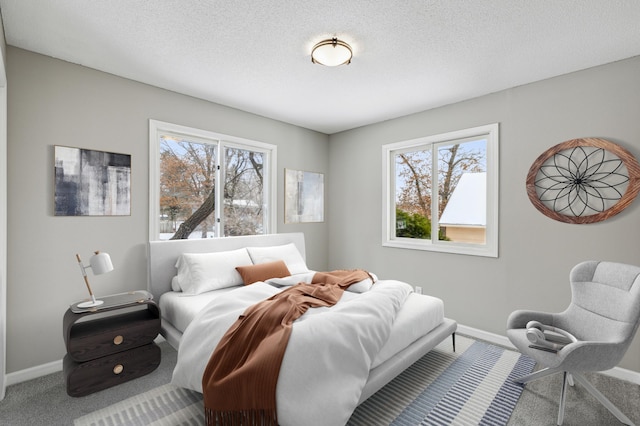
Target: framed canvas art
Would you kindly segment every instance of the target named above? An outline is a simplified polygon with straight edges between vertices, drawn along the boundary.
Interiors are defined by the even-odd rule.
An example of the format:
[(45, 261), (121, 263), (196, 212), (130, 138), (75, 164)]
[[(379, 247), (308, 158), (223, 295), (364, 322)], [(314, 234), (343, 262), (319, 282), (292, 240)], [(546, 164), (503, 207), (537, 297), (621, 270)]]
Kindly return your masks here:
[(285, 169), (285, 223), (324, 222), (324, 174), (318, 173)]
[(55, 187), (54, 200), (54, 205), (55, 216), (126, 216), (131, 214), (131, 155), (62, 146), (54, 146), (54, 168), (55, 172), (54, 183)]

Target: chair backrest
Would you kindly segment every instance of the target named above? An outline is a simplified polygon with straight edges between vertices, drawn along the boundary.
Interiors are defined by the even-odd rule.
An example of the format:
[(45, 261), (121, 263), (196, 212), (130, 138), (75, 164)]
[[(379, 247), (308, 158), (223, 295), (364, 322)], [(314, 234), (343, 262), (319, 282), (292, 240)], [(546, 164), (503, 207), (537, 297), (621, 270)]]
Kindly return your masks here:
[(572, 296), (572, 302), (565, 312), (560, 315), (558, 326), (571, 330), (578, 339), (608, 342), (620, 344), (621, 357), (635, 336), (640, 320), (640, 267), (625, 264), (610, 262), (586, 261), (575, 266), (570, 273)]

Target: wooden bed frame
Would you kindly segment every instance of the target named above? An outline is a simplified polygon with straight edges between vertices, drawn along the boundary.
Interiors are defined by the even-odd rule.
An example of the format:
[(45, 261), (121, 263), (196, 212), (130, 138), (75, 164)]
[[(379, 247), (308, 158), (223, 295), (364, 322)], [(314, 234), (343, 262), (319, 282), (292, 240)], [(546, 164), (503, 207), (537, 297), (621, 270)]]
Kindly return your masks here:
[[(303, 233), (287, 233), (285, 234), (275, 234), (204, 239), (161, 241), (150, 241), (148, 247), (148, 289), (158, 303), (162, 294), (171, 290), (171, 281), (176, 273), (175, 264), (181, 253), (201, 253), (226, 251), (246, 247), (260, 247), (280, 245), (294, 243), (305, 259), (305, 242)], [(455, 332), (458, 324), (450, 319), (445, 318), (443, 322), (428, 334), (417, 340), (390, 359), (370, 371), (368, 380), (363, 390), (359, 403), (361, 403), (380, 389), (395, 377), (448, 337), (452, 336), (455, 350)], [(161, 324), (161, 334), (174, 348), (178, 348), (182, 333), (162, 317)]]

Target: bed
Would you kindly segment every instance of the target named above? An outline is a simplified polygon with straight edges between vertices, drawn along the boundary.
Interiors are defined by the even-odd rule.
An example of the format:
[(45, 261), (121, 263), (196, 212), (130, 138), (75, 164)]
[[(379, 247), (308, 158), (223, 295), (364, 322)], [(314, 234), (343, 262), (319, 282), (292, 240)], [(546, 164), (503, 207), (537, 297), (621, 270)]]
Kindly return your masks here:
[[(306, 266), (304, 233), (288, 233), (198, 240), (153, 241), (148, 244), (148, 289), (160, 306), (161, 316), (161, 334), (179, 353), (174, 379), (175, 384), (202, 392), (198, 382), (212, 344), (207, 343), (203, 352), (197, 356), (193, 340), (204, 340), (196, 336), (215, 334), (203, 327), (228, 307), (230, 316), (238, 316), (233, 309), (241, 309), (237, 304), (246, 297), (247, 302), (275, 293), (288, 285), (287, 280), (302, 281), (314, 274)], [(288, 353), (298, 350), (302, 353), (309, 349), (308, 344), (295, 334), (297, 329), (316, 329), (311, 321), (304, 320), (309, 312), (298, 320), (302, 325), (294, 324), (294, 329), (280, 373), (277, 390), (278, 404), (278, 417), (282, 424), (298, 424), (303, 419), (305, 424), (344, 424), (352, 410), (450, 335), (455, 346), (456, 322), (445, 317), (443, 302), (438, 298), (415, 293), (408, 284), (392, 280), (378, 280), (374, 285), (358, 283), (352, 291), (347, 291), (335, 308), (318, 308), (318, 310), (333, 309), (338, 312), (348, 303), (371, 311), (374, 298), (386, 292), (401, 300), (396, 310), (385, 319), (386, 308), (382, 307), (365, 322), (384, 321), (389, 331), (365, 330), (364, 334), (379, 335), (380, 343), (370, 345), (350, 361), (340, 361), (340, 367), (334, 367), (331, 360), (322, 360), (312, 369), (297, 366)], [(281, 256), (293, 277), (260, 281), (251, 285), (229, 285), (209, 291), (180, 288), (180, 269), (175, 268), (179, 259), (191, 258), (200, 259), (197, 255), (225, 257), (243, 255), (246, 249), (250, 254), (250, 264), (266, 264)], [(298, 388), (300, 377), (308, 370), (315, 370), (311, 374), (323, 374), (322, 368), (334, 370), (338, 377), (326, 386), (337, 386), (341, 389), (324, 388), (314, 380), (322, 381), (323, 377), (311, 377), (315, 385), (306, 387), (333, 405), (325, 396), (335, 394), (337, 409), (328, 410), (320, 404), (312, 404), (319, 410), (315, 418), (307, 398), (301, 418), (295, 410), (305, 398), (300, 391), (283, 397), (281, 388), (294, 383)], [(365, 372), (351, 381), (361, 383), (334, 385), (345, 377), (355, 376), (365, 363)], [(326, 343), (327, 354), (340, 353), (340, 348), (331, 348), (331, 343)], [(307, 359), (316, 353), (308, 353), (302, 356)], [(203, 346), (203, 342), (195, 342), (196, 347)], [(349, 392), (348, 397), (336, 393)], [(193, 377), (184, 378), (185, 372)], [(304, 398), (298, 403), (295, 398)]]

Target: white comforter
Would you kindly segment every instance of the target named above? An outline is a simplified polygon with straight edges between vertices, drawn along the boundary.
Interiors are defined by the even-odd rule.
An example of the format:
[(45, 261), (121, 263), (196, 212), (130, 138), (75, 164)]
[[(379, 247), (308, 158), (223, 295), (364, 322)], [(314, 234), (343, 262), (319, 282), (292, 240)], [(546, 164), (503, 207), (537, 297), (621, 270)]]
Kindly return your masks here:
[[(357, 405), (363, 387), (367, 380), (372, 361), (388, 339), (393, 322), (400, 308), (413, 289), (407, 283), (391, 280), (383, 280), (377, 282), (370, 290), (355, 297), (343, 298), (332, 308), (311, 308), (294, 323), (291, 335), (280, 372), (276, 393), (278, 420), (281, 425), (344, 425)], [(247, 307), (282, 290), (265, 283), (257, 283), (239, 289), (214, 300), (188, 326), (181, 340), (177, 362), (172, 381), (175, 385), (202, 392), (202, 375), (212, 353), (221, 337)]]

